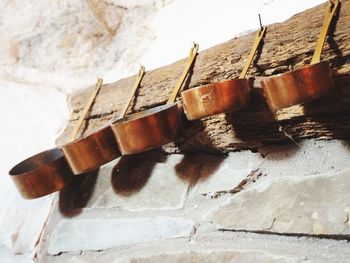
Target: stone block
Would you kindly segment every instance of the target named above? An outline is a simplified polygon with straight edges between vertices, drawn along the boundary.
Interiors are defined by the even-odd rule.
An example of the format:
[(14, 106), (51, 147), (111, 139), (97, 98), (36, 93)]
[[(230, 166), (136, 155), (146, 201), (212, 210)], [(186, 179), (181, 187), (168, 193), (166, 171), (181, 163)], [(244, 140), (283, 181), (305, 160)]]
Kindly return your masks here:
[(118, 207), (131, 211), (159, 210), (172, 209), (179, 209), (183, 207), (186, 198), (189, 185), (188, 181), (177, 174), (175, 167), (182, 159), (182, 155), (176, 155), (167, 156), (158, 150), (132, 156), (125, 156), (104, 166), (97, 172), (91, 174), (85, 175), (86, 179), (82, 180), (80, 179), (61, 195), (62, 200), (72, 204), (65, 204), (66, 207), (71, 207), (78, 208), (82, 207), (91, 208), (111, 208)]
[(269, 254), (264, 252), (256, 251), (232, 251), (229, 250), (225, 251), (197, 251), (178, 253), (164, 254), (147, 257), (136, 257), (131, 260), (131, 262), (136, 263), (155, 263), (162, 262), (166, 263), (189, 262), (212, 263), (216, 262), (249, 263), (259, 262), (280, 263), (295, 262), (295, 259), (288, 257), (283, 257)]
[(256, 231), (265, 231), (283, 233), (300, 233), (310, 235), (349, 235), (350, 231), (350, 206), (348, 201), (350, 200), (350, 194), (348, 190), (350, 187), (350, 169), (335, 173), (329, 173), (306, 177), (291, 176), (269, 180), (265, 179), (255, 184), (248, 189), (234, 195), (225, 203), (217, 207), (209, 213), (207, 219), (215, 224), (220, 229)]
[(195, 222), (188, 219), (172, 217), (133, 217), (131, 218), (115, 218), (77, 219), (73, 220), (67, 219), (62, 219), (54, 229), (51, 235), (48, 248), (48, 253), (53, 255), (68, 251), (103, 250), (115, 247), (156, 240), (177, 238), (189, 236), (193, 229)]

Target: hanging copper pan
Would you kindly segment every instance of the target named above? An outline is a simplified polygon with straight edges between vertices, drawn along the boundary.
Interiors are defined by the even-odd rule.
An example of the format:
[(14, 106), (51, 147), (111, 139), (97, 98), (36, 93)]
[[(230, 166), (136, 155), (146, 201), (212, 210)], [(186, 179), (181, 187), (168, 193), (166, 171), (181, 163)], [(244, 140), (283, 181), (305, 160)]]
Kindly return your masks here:
[(171, 95), (167, 102), (167, 104), (125, 117), (112, 123), (111, 126), (117, 141), (121, 152), (126, 155), (131, 154), (135, 154), (159, 147), (167, 143), (174, 141), (182, 134), (183, 130), (182, 124), (179, 113), (178, 106), (175, 102), (176, 97), (193, 63), (198, 51), (198, 45), (194, 44), (190, 51), (187, 64), (183, 73), (175, 86)]
[(187, 119), (192, 120), (198, 119), (230, 111), (237, 111), (247, 106), (250, 101), (250, 88), (247, 79), (236, 79), (234, 80), (227, 80), (193, 88), (182, 92), (181, 95), (184, 109)]
[[(14, 181), (19, 191), (24, 198), (30, 199), (44, 196), (59, 190), (69, 183), (73, 176), (72, 169), (76, 174), (95, 169), (99, 166), (121, 155), (120, 154), (112, 132), (109, 126), (64, 146), (62, 150), (66, 150), (66, 156), (60, 148), (56, 148), (42, 152), (27, 159), (18, 164), (9, 171), (10, 176)], [(86, 115), (102, 84), (102, 80), (99, 78), (97, 86), (84, 109), (80, 119), (72, 134), (72, 138), (76, 136)], [(130, 98), (120, 114), (124, 116), (131, 99), (141, 80), (144, 74), (144, 68), (142, 67), (138, 75), (136, 83)]]
[(112, 125), (113, 131), (118, 141), (119, 148), (123, 154), (133, 154), (138, 153), (159, 147), (169, 142), (174, 141), (181, 135), (183, 130), (177, 104), (173, 103), (174, 104), (169, 104), (150, 109), (139, 113), (133, 114), (115, 122)]
[(253, 46), (245, 66), (240, 75), (239, 79), (227, 80), (193, 88), (182, 92), (181, 95), (185, 114), (189, 120), (193, 120), (231, 111), (237, 111), (246, 107), (250, 102), (250, 89), (248, 79), (245, 78), (250, 65), (259, 46), (266, 32), (266, 27), (262, 27), (257, 33)]
[(62, 151), (58, 148), (53, 148), (55, 149), (48, 150), (35, 155), (25, 160), (18, 164), (9, 171), (10, 175), (22, 196), (27, 199), (31, 199), (41, 197), (62, 189), (66, 185), (72, 180), (73, 174), (64, 158)]
[(261, 82), (265, 97), (270, 108), (274, 111), (294, 105), (306, 103), (323, 96), (329, 92), (333, 86), (333, 81), (328, 61), (320, 61), (321, 53), (328, 31), (330, 25), (337, 9), (340, 5), (338, 0), (332, 0), (327, 6), (326, 12), (323, 24), (310, 65), (285, 73), (263, 79)]
[[(89, 135), (85, 136), (70, 143), (63, 145), (62, 149), (67, 160), (74, 173), (77, 174), (85, 173), (96, 169), (101, 166), (121, 156), (119, 149), (110, 126), (109, 125)], [(144, 67), (142, 67), (137, 76), (136, 82), (120, 115), (120, 118), (124, 117), (130, 103), (144, 75), (145, 71)], [(75, 137), (77, 133), (77, 128), (73, 133), (73, 137)]]
[(74, 173), (77, 174), (85, 173), (96, 169), (104, 164), (109, 162), (115, 159), (121, 155), (118, 148), (117, 144), (115, 142), (113, 134), (110, 127), (107, 126), (91, 134), (78, 139), (70, 143), (63, 145), (62, 149), (67, 160)]
[[(37, 198), (52, 193), (61, 189), (68, 183), (73, 175), (71, 168), (67, 162), (63, 153), (59, 147), (54, 149), (42, 152), (29, 158), (12, 168), (9, 173), (14, 181), (17, 187), (24, 198)], [(97, 86), (89, 100), (89, 102), (83, 110), (87, 112), (97, 93), (99, 88), (102, 84), (102, 80), (99, 80)], [(81, 125), (82, 119), (79, 119), (79, 126), (76, 127), (75, 132), (78, 132)]]
[(289, 107), (293, 105), (305, 103), (316, 99), (327, 94), (333, 85), (333, 82), (328, 61), (324, 61), (311, 65), (292, 71), (264, 79), (261, 82), (268, 105), (274, 111), (283, 108)]

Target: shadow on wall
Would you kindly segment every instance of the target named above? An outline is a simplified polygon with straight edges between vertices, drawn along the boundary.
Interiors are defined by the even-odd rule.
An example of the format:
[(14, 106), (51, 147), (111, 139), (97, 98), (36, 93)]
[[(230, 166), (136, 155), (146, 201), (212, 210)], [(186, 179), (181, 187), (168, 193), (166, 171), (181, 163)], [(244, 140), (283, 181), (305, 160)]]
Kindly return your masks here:
[(81, 210), (85, 207), (92, 196), (96, 185), (97, 176), (98, 176), (99, 169), (94, 170), (94, 171), (87, 173), (75, 176), (70, 184), (65, 187), (59, 194), (59, 212), (66, 217), (73, 217), (78, 215), (82, 212)]
[[(114, 192), (119, 195), (128, 197), (138, 193), (147, 183), (152, 173), (154, 167), (157, 163), (166, 161), (167, 157), (162, 150), (155, 150), (135, 155), (122, 156), (115, 166), (111, 169), (111, 179), (110, 183), (106, 182), (109, 189), (111, 184)], [(101, 194), (101, 190), (105, 191), (105, 185), (106, 178), (98, 178), (99, 173), (104, 177), (108, 176), (102, 170), (98, 169), (91, 172), (75, 176), (70, 184), (65, 187), (60, 193), (58, 202), (59, 210), (64, 217), (73, 217), (79, 215), (85, 207), (89, 206), (89, 202), (98, 195)], [(105, 171), (109, 171), (107, 166)], [(97, 179), (100, 182), (97, 184)]]
[(206, 124), (201, 120), (196, 120), (190, 121), (186, 118), (185, 114), (181, 114), (182, 120), (185, 130), (185, 139), (181, 142), (175, 143), (178, 148), (184, 153), (183, 159), (175, 166), (175, 171), (178, 177), (182, 180), (188, 182), (189, 186), (189, 190), (199, 181), (204, 181), (214, 174), (226, 157), (216, 148), (210, 135), (206, 131)]
[(222, 156), (205, 153), (190, 152), (186, 152), (183, 158), (180, 163), (175, 166), (175, 170), (178, 177), (182, 180), (188, 182), (190, 189), (198, 182), (207, 180), (210, 176), (216, 172), (222, 162), (225, 160), (226, 156), (220, 155)]
[(339, 19), (340, 13), (341, 8), (342, 10), (342, 4), (343, 3), (339, 2), (339, 7), (336, 12), (328, 31), (328, 35), (326, 39), (327, 42), (329, 46), (336, 56), (334, 65), (331, 66), (341, 66), (345, 64), (346, 63), (346, 59), (343, 55), (343, 53), (341, 50), (339, 46), (334, 39), (334, 33)]
[(113, 168), (111, 178), (111, 182), (114, 192), (119, 195), (125, 196), (129, 196), (133, 195), (137, 193), (145, 186), (151, 175), (155, 165), (158, 163), (167, 161), (167, 157), (163, 151), (158, 149), (135, 155), (122, 156), (120, 160)]

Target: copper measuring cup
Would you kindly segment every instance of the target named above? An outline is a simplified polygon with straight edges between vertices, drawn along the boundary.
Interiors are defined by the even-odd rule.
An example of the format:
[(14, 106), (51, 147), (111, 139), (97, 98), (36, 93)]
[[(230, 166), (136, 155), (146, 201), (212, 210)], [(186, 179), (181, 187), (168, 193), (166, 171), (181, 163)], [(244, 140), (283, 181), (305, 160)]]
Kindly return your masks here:
[(292, 105), (301, 104), (312, 101), (328, 93), (333, 86), (333, 81), (328, 61), (320, 61), (321, 54), (326, 37), (327, 36), (329, 27), (336, 12), (339, 7), (339, 0), (332, 0), (327, 6), (323, 24), (310, 65), (285, 73), (263, 79), (261, 83), (268, 104), (271, 110), (276, 111), (276, 110), (292, 106)]
[(245, 65), (238, 79), (226, 80), (202, 86), (192, 88), (181, 93), (182, 100), (184, 109), (187, 119), (193, 120), (231, 111), (237, 111), (247, 106), (250, 102), (250, 89), (248, 79), (245, 78), (248, 70), (253, 60), (255, 54), (266, 32), (266, 27), (261, 26), (256, 35), (251, 52)]
[(74, 176), (65, 159), (60, 148), (54, 148), (35, 155), (23, 161), (12, 168), (9, 172), (9, 174), (13, 180), (23, 198), (32, 199), (44, 196), (60, 190), (71, 181), (72, 177)]
[[(71, 168), (75, 174), (79, 174), (91, 171), (115, 159), (121, 155), (113, 134), (111, 127), (109, 125), (93, 133), (73, 141), (73, 142), (63, 145), (62, 149), (67, 160)], [(135, 84), (120, 114), (119, 118), (124, 117), (134, 95), (145, 73), (145, 68), (142, 66), (137, 76)], [(72, 134), (72, 138), (75, 138), (82, 123), (79, 120), (77, 127)], [(97, 83), (96, 90), (98, 90), (102, 84), (102, 80), (101, 83)], [(81, 119), (83, 120), (86, 114), (85, 111)], [(97, 92), (95, 92), (92, 97), (96, 97)], [(92, 105), (88, 103), (87, 105)]]
[(182, 122), (181, 121), (177, 104), (175, 101), (177, 95), (197, 55), (199, 46), (195, 43), (190, 52), (187, 64), (180, 78), (174, 88), (166, 104), (167, 105), (160, 106), (137, 113), (116, 121), (111, 124), (112, 129), (118, 143), (120, 151), (125, 155), (134, 154), (157, 148), (165, 144), (176, 140), (183, 132)]

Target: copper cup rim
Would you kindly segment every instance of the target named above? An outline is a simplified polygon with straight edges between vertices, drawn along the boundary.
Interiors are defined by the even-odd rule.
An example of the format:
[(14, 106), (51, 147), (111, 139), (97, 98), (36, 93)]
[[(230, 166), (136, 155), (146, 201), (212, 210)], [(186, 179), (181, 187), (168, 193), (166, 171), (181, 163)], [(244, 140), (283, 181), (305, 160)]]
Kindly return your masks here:
[[(181, 92), (181, 96), (183, 94), (185, 95), (189, 93), (194, 92), (198, 90), (206, 89), (221, 88), (223, 88), (219, 86), (222, 84), (240, 82), (248, 82), (248, 79), (246, 78), (241, 78), (243, 79), (236, 78), (238, 79), (222, 80), (220, 81), (207, 84), (198, 86), (192, 88)], [(243, 90), (241, 91), (239, 91), (239, 93), (244, 92)]]
[(168, 104), (162, 105), (148, 109), (147, 109), (143, 111), (132, 114), (129, 115), (122, 118), (118, 119), (113, 122), (112, 122), (111, 126), (123, 124), (126, 124), (134, 122), (144, 118), (146, 118), (152, 115), (154, 115), (167, 110), (174, 107), (175, 105), (177, 108), (177, 103), (170, 103), (172, 104)]
[(329, 66), (329, 61), (327, 60), (323, 60), (319, 62), (318, 63), (306, 65), (299, 68), (295, 69), (285, 72), (281, 73), (271, 76), (267, 77), (262, 79), (261, 82), (263, 82), (266, 80), (272, 79), (275, 78), (284, 78), (284, 77), (289, 75), (293, 75), (297, 73), (311, 68), (311, 69), (319, 66), (324, 64), (328, 64)]
[[(52, 165), (58, 160), (65, 157), (64, 156), (62, 150), (58, 147), (54, 147), (56, 148), (49, 149), (36, 154), (29, 157), (12, 167), (8, 174), (11, 176), (16, 176), (14, 177), (24, 176), (38, 171), (45, 167)], [(44, 161), (43, 162), (39, 164), (35, 164), (32, 168), (30, 164), (33, 160), (38, 159), (38, 158), (42, 160), (40, 157), (44, 156), (45, 155), (49, 156), (48, 160)]]
[(106, 126), (105, 126), (88, 134), (74, 140), (63, 145), (62, 147), (68, 147), (72, 146), (76, 144), (83, 143), (92, 137), (93, 137), (99, 134), (108, 129), (110, 129), (110, 126), (108, 125)]

